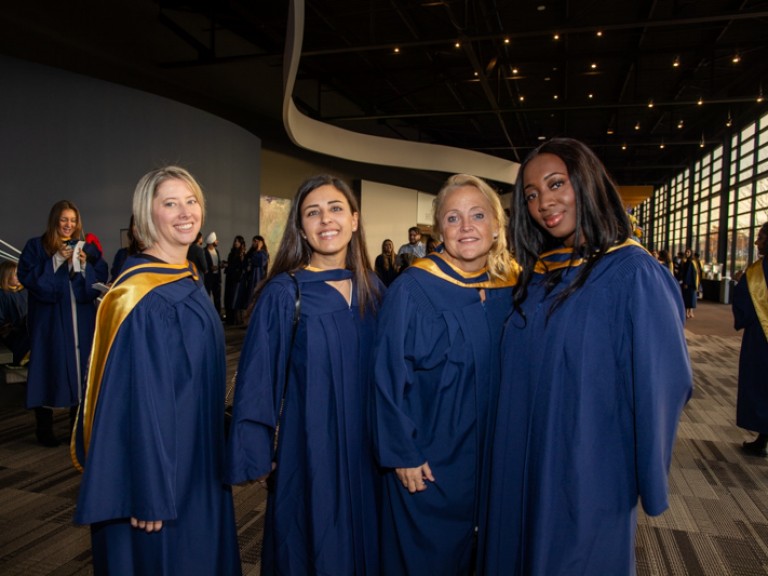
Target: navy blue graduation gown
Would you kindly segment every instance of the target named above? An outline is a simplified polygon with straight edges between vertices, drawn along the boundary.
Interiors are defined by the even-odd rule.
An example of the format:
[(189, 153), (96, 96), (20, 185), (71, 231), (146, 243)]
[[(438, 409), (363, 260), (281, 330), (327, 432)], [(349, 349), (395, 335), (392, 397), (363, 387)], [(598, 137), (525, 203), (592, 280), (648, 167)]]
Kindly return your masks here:
[(424, 491), (410, 494), (391, 469), (386, 475), (382, 517), (382, 573), (391, 575), (414, 574), (472, 574), (479, 498), (489, 469), (489, 439), (498, 390), (501, 332), (511, 305), (511, 287), (485, 289), (485, 303), (476, 288), (488, 280), (487, 274), (466, 276), (453, 269), (435, 253), (426, 257), (440, 270), (438, 275), (416, 266), (409, 267), (390, 285), (380, 315), (375, 363), (375, 442), (379, 464), (388, 469), (416, 467), (428, 462), (436, 481)]
[(686, 308), (696, 308), (697, 304), (699, 281), (699, 277), (697, 265), (693, 259), (686, 259), (681, 265), (680, 274), (681, 288), (683, 301)]
[(240, 357), (228, 451), (228, 479), (233, 484), (255, 479), (270, 473), (273, 460), (273, 440), (278, 418), (287, 369), (290, 373), (279, 437), (273, 488), (269, 493), (262, 556), (262, 575), (374, 575), (378, 573), (378, 522), (379, 478), (372, 454), (368, 414), (370, 398), (369, 371), (377, 316), (369, 309), (361, 318), (354, 286), (351, 307), (337, 290), (325, 283), (353, 277), (349, 270), (310, 271), (302, 269), (295, 274), (301, 290), (301, 314), (290, 353), (296, 294), (294, 283), (286, 273), (276, 276), (263, 290), (254, 309)]
[(668, 507), (668, 473), (678, 420), (693, 385), (683, 326), (684, 315), (677, 282), (639, 245), (612, 250), (597, 263), (586, 283), (550, 314), (553, 299), (573, 278), (577, 270), (565, 271), (564, 280), (547, 296), (541, 275), (535, 275), (523, 306), (525, 320), (515, 311), (505, 326), (501, 387), (495, 435), (486, 539), (481, 545), (485, 574), (526, 576), (623, 575), (635, 574), (634, 541), (638, 497), (648, 515), (658, 515)]
[[(749, 290), (745, 273), (735, 287), (732, 308), (734, 319), (734, 326), (736, 330), (744, 329), (740, 353), (736, 420), (737, 426), (755, 432), (768, 434), (768, 343), (765, 332), (759, 320)], [(763, 257), (760, 263), (764, 277), (768, 282), (768, 260)]]
[[(87, 455), (83, 456), (82, 435), (73, 450), (84, 469), (75, 517), (77, 524), (91, 524), (94, 573), (111, 575), (239, 575), (241, 571), (231, 489), (224, 484), (224, 405), (226, 374), (224, 336), (219, 317), (201, 285), (190, 276), (155, 287), (134, 306), (117, 331), (106, 358), (98, 392), (91, 373), (89, 394), (77, 422), (79, 428), (92, 417)], [(147, 268), (132, 268), (115, 286), (137, 276), (177, 274), (186, 267), (152, 264)], [(109, 316), (125, 305), (121, 298), (101, 306), (96, 338), (105, 337)], [(145, 520), (163, 520), (161, 531), (148, 534), (129, 525), (130, 516)], [(148, 262), (143, 257), (128, 258), (125, 269)]]
[[(54, 407), (71, 407), (79, 403), (84, 382), (92, 343), (96, 312), (95, 301), (101, 293), (91, 287), (95, 282), (107, 282), (108, 266), (103, 259), (87, 264), (84, 273), (76, 273), (70, 276), (68, 264), (64, 262), (54, 271), (53, 258), (45, 252), (41, 236), (28, 240), (19, 259), (17, 274), (20, 282), (28, 291), (28, 322), (30, 337), (30, 361), (28, 367), (26, 407), (31, 408), (43, 406)], [(76, 330), (73, 321), (73, 309), (76, 315)]]

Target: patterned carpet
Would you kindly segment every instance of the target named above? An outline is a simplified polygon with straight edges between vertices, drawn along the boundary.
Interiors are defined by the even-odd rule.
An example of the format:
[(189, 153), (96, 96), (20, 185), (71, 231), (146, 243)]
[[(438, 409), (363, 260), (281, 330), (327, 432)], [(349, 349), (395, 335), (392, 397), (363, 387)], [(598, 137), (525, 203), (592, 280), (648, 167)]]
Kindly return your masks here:
[[(671, 508), (658, 518), (647, 518), (640, 512), (637, 542), (637, 572), (639, 576), (710, 575), (750, 576), (768, 574), (768, 459), (744, 456), (738, 446), (752, 435), (734, 426), (736, 378), (740, 336), (733, 331), (729, 306), (702, 301), (686, 330), (695, 377), (695, 395), (683, 413), (671, 474)], [(23, 409), (23, 386), (18, 384), (0, 385), (0, 574), (30, 576), (91, 574), (88, 528), (74, 526), (71, 521), (80, 477), (70, 464), (66, 447), (48, 449), (37, 446), (33, 437), (33, 416)], [(258, 574), (265, 493), (258, 485), (234, 488), (244, 575)], [(233, 371), (244, 331), (238, 327), (227, 329), (228, 363)], [(56, 414), (57, 433), (65, 437), (68, 418), (64, 410)]]

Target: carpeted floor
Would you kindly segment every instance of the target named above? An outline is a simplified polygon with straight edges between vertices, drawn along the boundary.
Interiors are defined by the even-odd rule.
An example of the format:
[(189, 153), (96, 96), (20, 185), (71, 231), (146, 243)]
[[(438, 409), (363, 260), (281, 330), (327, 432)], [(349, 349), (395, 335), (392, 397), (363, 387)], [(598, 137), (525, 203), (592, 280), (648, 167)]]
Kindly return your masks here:
[[(749, 457), (739, 452), (739, 444), (752, 435), (734, 426), (737, 363), (741, 336), (733, 331), (730, 306), (702, 301), (686, 329), (695, 378), (695, 392), (683, 415), (673, 461), (670, 486), (671, 508), (658, 518), (647, 518), (640, 511), (637, 541), (637, 572), (639, 576), (708, 575), (752, 576), (768, 573), (768, 459)], [(79, 477), (70, 464), (67, 448), (46, 449), (35, 444), (32, 415), (23, 409), (23, 385), (7, 384), (0, 386), (0, 574), (28, 576), (90, 574), (89, 529), (71, 525)], [(258, 485), (234, 488), (244, 574), (258, 574), (265, 493)], [(244, 332), (240, 327), (227, 329), (229, 370), (234, 370)], [(62, 409), (56, 416), (57, 432), (65, 437), (68, 417)]]

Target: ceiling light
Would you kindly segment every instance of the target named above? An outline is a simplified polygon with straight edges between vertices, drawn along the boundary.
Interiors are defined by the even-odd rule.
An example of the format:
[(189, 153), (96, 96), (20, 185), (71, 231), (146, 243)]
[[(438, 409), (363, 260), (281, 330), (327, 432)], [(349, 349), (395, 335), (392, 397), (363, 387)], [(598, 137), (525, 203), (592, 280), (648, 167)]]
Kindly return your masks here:
[(596, 63), (592, 63), (590, 66), (590, 68), (594, 70), (597, 69), (597, 65)]
[(729, 110), (726, 122), (726, 127), (731, 127), (733, 123), (732, 120), (732, 118), (730, 110)]
[(395, 47), (394, 49), (394, 53), (396, 53), (396, 54), (400, 52), (400, 51), (399, 47)]
[(734, 64), (738, 64), (740, 61), (741, 60), (740, 55), (739, 53), (735, 53), (733, 57), (732, 58), (732, 63)]
[(512, 71), (513, 75), (517, 75), (519, 73), (519, 69), (517, 68), (513, 68)]
[(677, 127), (678, 129), (682, 129), (684, 126), (684, 120), (682, 119), (681, 118), (678, 122)]
[(623, 143), (621, 147), (622, 150), (626, 150), (627, 148), (627, 147), (626, 143)]
[(553, 97), (554, 100), (558, 100), (559, 99), (559, 95), (557, 94), (556, 93)]
[(705, 140), (703, 132), (701, 138), (699, 145), (700, 148), (704, 148), (706, 143)]
[(652, 108), (654, 107), (654, 103), (652, 99), (651, 99), (648, 104), (648, 108)]
[(508, 44), (510, 43), (510, 39), (508, 38), (504, 38), (504, 44)]
[(635, 123), (634, 129), (637, 131), (639, 131), (641, 126), (639, 121)]
[(703, 98), (700, 97), (697, 102), (697, 105), (701, 106), (702, 104), (703, 106)]
[(588, 96), (589, 99), (593, 99), (594, 95), (591, 93), (589, 93)]
[(525, 97), (522, 95), (519, 96), (519, 101), (522, 102), (525, 100)]
[(614, 129), (612, 127), (608, 127), (607, 132), (608, 135), (613, 135), (614, 133)]
[(476, 70), (474, 73), (475, 78), (476, 77), (480, 76), (479, 75), (479, 74)]
[(676, 56), (674, 60), (672, 65), (676, 68), (680, 66), (680, 61), (679, 56)]
[(547, 82), (551, 81), (551, 77), (547, 77), (549, 76), (545, 77), (544, 76), (544, 81)]
[(538, 5), (537, 7), (537, 11), (545, 11), (546, 9), (546, 5)]
[(762, 103), (764, 98), (763, 99), (763, 94), (762, 85), (760, 85), (759, 90), (758, 96), (756, 100), (757, 103)]
[(602, 37), (603, 33), (601, 30), (599, 30), (596, 32), (596, 36), (598, 37)]
[(661, 148), (659, 149), (663, 149), (665, 148), (665, 144), (663, 138), (662, 138), (661, 142), (659, 147)]
[(557, 41), (558, 40), (560, 39), (560, 35), (557, 33), (555, 33), (553, 37), (553, 39)]
[(542, 141), (546, 140), (546, 136), (542, 135), (541, 135), (536, 138), (540, 141)]
[(456, 41), (454, 46), (456, 47), (454, 48), (459, 48), (461, 47), (461, 43), (458, 41)]

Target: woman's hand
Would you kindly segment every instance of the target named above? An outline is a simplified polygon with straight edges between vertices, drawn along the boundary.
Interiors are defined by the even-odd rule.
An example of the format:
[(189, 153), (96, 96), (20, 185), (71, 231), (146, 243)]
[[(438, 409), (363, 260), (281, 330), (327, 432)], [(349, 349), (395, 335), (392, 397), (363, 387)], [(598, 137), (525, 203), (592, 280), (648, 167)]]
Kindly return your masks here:
[(435, 482), (435, 479), (427, 462), (422, 465), (414, 468), (396, 468), (395, 472), (402, 485), (412, 494), (423, 491), (427, 489), (426, 481)]
[(266, 488), (267, 486), (267, 482), (269, 478), (272, 473), (276, 468), (276, 462), (272, 462), (272, 468), (270, 472), (260, 477), (256, 478), (256, 482), (260, 485)]
[(58, 254), (66, 261), (70, 260), (72, 256), (74, 251), (72, 247), (67, 244), (63, 242), (59, 250), (58, 249)]
[(161, 530), (163, 525), (163, 522), (159, 520), (157, 521), (149, 521), (139, 520), (135, 517), (131, 517), (130, 521), (132, 527), (138, 529), (143, 530), (148, 533), (157, 532)]

